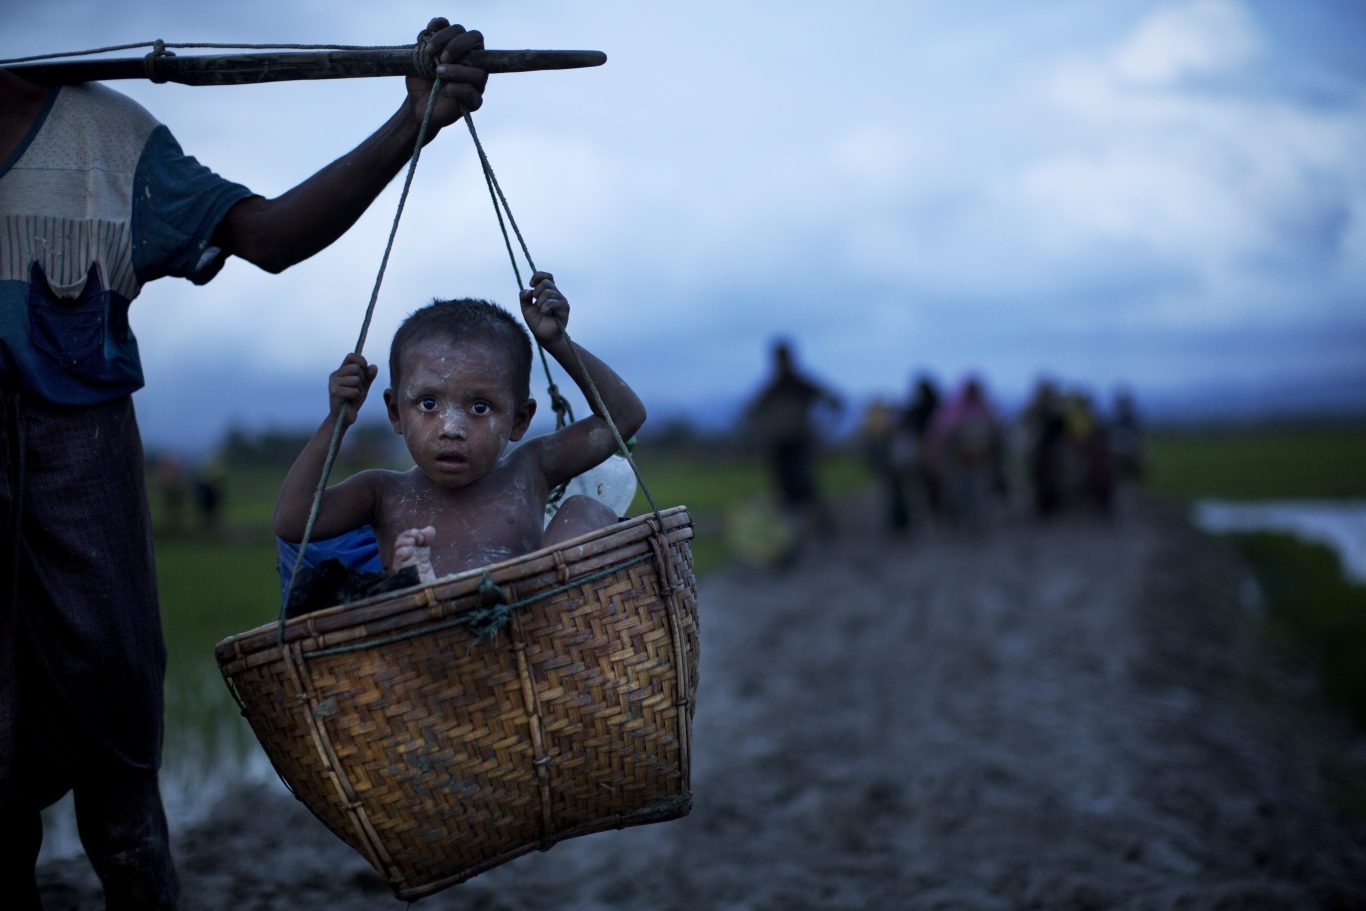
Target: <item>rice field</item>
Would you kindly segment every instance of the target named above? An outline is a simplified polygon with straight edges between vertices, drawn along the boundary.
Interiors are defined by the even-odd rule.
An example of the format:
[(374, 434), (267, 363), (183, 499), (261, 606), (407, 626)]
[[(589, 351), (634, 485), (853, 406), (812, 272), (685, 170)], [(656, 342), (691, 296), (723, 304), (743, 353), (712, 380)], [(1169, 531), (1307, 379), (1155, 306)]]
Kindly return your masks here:
[[(280, 606), (270, 514), (284, 469), (254, 468), (229, 472), (220, 520), (214, 529), (201, 528), (192, 515), (173, 526), (152, 487), (162, 613), (168, 648), (168, 765), (179, 751), (210, 752), (235, 749), (219, 740), (251, 737), (242, 725), (224, 724), (222, 716), (236, 714), (212, 657), (213, 645), (224, 637), (276, 619)], [(1366, 427), (1160, 433), (1148, 440), (1148, 491), (1178, 501), (1199, 498), (1366, 497)], [(636, 460), (659, 506), (688, 504), (699, 531), (693, 551), (701, 574), (730, 558), (724, 527), (729, 516), (766, 499), (770, 486), (764, 467), (755, 457), (658, 455), (642, 445)], [(822, 482), (834, 498), (870, 486), (873, 477), (855, 454), (834, 454), (822, 464)], [(1247, 551), (1253, 561), (1280, 561), (1264, 547)], [(644, 496), (637, 494), (632, 515), (649, 509)], [(1313, 628), (1325, 628), (1321, 617)]]

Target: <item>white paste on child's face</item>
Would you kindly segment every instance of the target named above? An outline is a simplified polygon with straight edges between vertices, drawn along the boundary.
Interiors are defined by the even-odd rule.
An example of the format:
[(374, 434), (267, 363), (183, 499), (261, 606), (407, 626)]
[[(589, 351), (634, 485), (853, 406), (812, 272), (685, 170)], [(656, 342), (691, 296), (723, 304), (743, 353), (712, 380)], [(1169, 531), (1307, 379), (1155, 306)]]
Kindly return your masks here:
[(420, 470), (441, 487), (462, 487), (484, 476), (496, 466), (508, 442), (520, 406), (513, 394), (514, 381), (512, 359), (502, 350), (477, 341), (452, 341), (436, 338), (416, 342), (403, 353), (403, 381), (397, 405), (401, 428), (410, 453)]
[(466, 423), (464, 411), (461, 406), (453, 402), (447, 402), (441, 409), (442, 430), (446, 435), (464, 438)]

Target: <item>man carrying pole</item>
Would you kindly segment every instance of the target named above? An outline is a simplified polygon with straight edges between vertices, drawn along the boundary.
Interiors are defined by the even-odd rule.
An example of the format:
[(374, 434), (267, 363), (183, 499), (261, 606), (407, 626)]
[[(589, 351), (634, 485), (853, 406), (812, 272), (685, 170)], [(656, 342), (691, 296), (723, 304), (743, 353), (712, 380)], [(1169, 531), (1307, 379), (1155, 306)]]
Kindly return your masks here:
[[(279, 197), (267, 199), (222, 178), (182, 152), (169, 131), (128, 98), (97, 84), (47, 88), (0, 69), (0, 589), (0, 904), (17, 910), (41, 908), (33, 873), (42, 837), (41, 810), (72, 790), (81, 842), (102, 882), (108, 909), (176, 908), (179, 892), (158, 785), (162, 729), (165, 653), (158, 608), (141, 445), (130, 394), (143, 385), (136, 342), (128, 328), (128, 307), (144, 283), (169, 274), (207, 283), (230, 256), (239, 256), (274, 274), (317, 253), (343, 235), (412, 156), (433, 84), (431, 78), (410, 75), (401, 107), (359, 146)], [(465, 61), (482, 50), (482, 35), (435, 18), (428, 43), (442, 88), (431, 114), (428, 137), (481, 105), (487, 73)]]

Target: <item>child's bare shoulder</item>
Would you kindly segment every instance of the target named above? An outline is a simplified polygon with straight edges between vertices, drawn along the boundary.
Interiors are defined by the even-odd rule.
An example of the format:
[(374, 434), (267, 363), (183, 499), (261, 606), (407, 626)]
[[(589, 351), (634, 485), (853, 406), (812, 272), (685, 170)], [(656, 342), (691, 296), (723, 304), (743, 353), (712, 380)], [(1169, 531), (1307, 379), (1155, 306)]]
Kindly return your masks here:
[(381, 468), (366, 469), (357, 473), (356, 478), (364, 477), (367, 484), (380, 490), (407, 490), (419, 481), (425, 479), (420, 470), (416, 466), (403, 471)]
[(499, 469), (514, 473), (534, 470), (539, 464), (542, 452), (547, 444), (553, 437), (553, 432), (524, 439), (506, 453), (498, 465)]
[(504, 457), (488, 479), (500, 487), (519, 490), (527, 489), (529, 481), (538, 481), (541, 475), (541, 450), (549, 435), (542, 435), (522, 442)]
[(388, 494), (401, 491), (411, 484), (410, 473), (380, 468), (371, 468), (360, 471), (346, 479), (343, 484), (370, 491), (381, 499)]

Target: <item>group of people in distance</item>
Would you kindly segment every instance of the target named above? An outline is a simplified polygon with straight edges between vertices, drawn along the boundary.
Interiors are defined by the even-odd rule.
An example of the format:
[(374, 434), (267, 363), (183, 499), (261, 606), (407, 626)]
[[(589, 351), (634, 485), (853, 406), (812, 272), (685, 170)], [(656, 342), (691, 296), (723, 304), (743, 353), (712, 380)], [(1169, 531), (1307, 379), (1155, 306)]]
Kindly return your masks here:
[[(979, 531), (1001, 514), (1030, 514), (1043, 520), (1068, 512), (1108, 517), (1114, 513), (1118, 490), (1141, 479), (1143, 467), (1142, 427), (1131, 395), (1120, 391), (1109, 414), (1102, 414), (1091, 395), (1079, 388), (1064, 391), (1050, 379), (1040, 380), (1027, 404), (1012, 418), (993, 403), (981, 378), (971, 374), (949, 395), (924, 373), (914, 380), (908, 397), (900, 403), (876, 397), (863, 413), (857, 434), (865, 459), (880, 482), (886, 527), (898, 534), (928, 524)], [(820, 430), (823, 417), (832, 418), (845, 407), (841, 395), (797, 367), (791, 342), (782, 339), (773, 344), (771, 374), (748, 402), (744, 415), (746, 431), (761, 447), (769, 470), (780, 521), (792, 532), (756, 558), (762, 562), (782, 563), (795, 557), (807, 540), (830, 536), (834, 528), (829, 506), (819, 487), (816, 468), (821, 444), (837, 434)], [(756, 522), (746, 522), (741, 529), (750, 537), (760, 534)]]
[(1052, 380), (1040, 380), (1027, 404), (1013, 420), (992, 403), (980, 378), (970, 375), (947, 399), (929, 376), (917, 378), (908, 401), (899, 406), (879, 398), (864, 413), (859, 435), (867, 461), (883, 484), (887, 524), (893, 531), (904, 532), (925, 521), (978, 530), (1002, 512), (1025, 513), (1044, 520), (1068, 511), (1108, 517), (1114, 513), (1117, 492), (1123, 485), (1141, 480), (1143, 461), (1142, 431), (1132, 396), (1119, 392), (1110, 415), (1101, 414), (1090, 395), (1080, 389), (1064, 393)]

